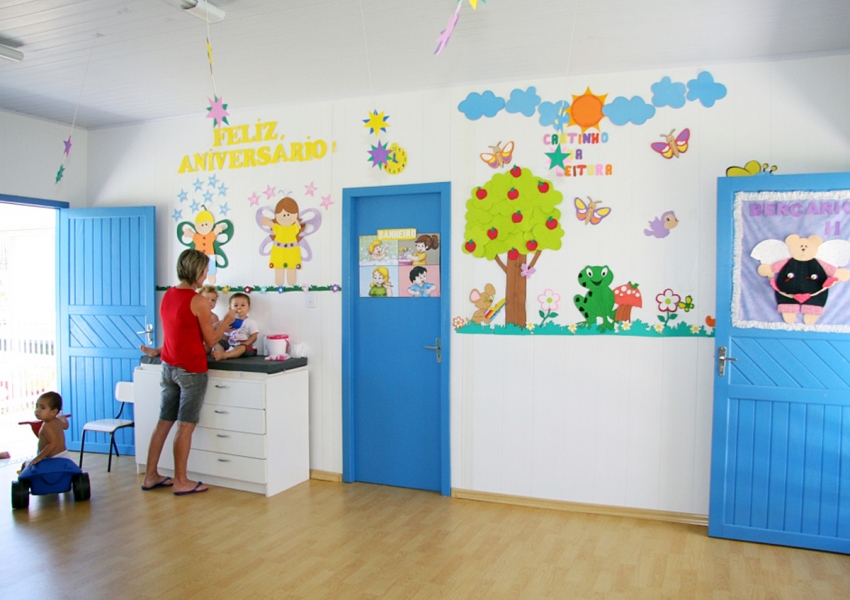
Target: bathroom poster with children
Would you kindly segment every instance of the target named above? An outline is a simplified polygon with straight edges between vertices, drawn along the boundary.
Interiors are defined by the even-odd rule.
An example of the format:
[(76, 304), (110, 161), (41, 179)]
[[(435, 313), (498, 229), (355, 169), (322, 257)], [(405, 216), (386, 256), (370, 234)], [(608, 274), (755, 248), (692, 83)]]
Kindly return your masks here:
[(359, 265), (360, 269), (359, 286), (361, 297), (387, 298), (391, 297), (412, 298), (440, 297), (440, 237), (438, 233), (420, 233), (413, 229), (388, 229), (377, 231), (376, 235), (359, 236)]

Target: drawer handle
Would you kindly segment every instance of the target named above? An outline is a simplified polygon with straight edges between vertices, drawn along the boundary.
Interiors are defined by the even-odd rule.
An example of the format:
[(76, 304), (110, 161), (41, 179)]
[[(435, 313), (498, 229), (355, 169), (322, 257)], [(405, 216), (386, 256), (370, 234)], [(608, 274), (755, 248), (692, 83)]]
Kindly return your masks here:
[(213, 411), (217, 414), (229, 414), (229, 411), (217, 410)]
[(227, 385), (215, 384), (215, 387), (219, 389), (229, 389), (229, 386)]
[(232, 460), (228, 459), (219, 458), (218, 461), (226, 463), (231, 462), (231, 461)]
[(217, 437), (220, 438), (229, 438), (232, 436), (228, 435), (222, 434), (217, 434)]

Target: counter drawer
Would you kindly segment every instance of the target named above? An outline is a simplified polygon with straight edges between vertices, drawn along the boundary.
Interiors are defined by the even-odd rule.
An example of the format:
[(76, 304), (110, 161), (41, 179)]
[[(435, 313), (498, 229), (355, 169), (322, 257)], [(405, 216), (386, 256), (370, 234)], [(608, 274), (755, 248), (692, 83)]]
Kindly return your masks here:
[(205, 474), (237, 480), (260, 484), (264, 484), (266, 480), (265, 470), (267, 461), (255, 458), (249, 458), (200, 450), (192, 450), (189, 455), (188, 466), (189, 471), (201, 475)]
[(231, 431), (212, 429), (204, 427), (197, 427), (194, 431), (192, 442), (192, 448), (202, 450), (240, 456), (264, 459), (266, 455), (265, 444), (265, 436), (261, 435)]
[(250, 381), (226, 378), (209, 377), (204, 403), (256, 409), (264, 409), (264, 384), (259, 381)]
[(257, 434), (265, 434), (265, 411), (228, 406), (216, 405), (209, 405), (205, 403), (200, 412), (200, 416), (198, 426), (214, 429)]

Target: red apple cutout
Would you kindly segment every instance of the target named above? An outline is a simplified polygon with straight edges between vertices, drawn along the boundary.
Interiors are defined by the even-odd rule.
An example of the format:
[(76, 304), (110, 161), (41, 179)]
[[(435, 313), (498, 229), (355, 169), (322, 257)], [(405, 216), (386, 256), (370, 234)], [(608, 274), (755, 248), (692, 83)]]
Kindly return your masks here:
[(522, 168), (517, 165), (516, 165), (510, 170), (511, 176), (512, 174), (515, 178), (519, 178), (522, 174)]
[(487, 231), (487, 233), (488, 237), (492, 240), (496, 239), (498, 235), (498, 231), (496, 228), (492, 228)]
[(518, 190), (516, 188), (512, 188), (509, 191), (507, 195), (510, 200), (514, 200), (518, 198), (519, 194)]
[(513, 248), (508, 252), (508, 256), (509, 260), (517, 260), (519, 257), (519, 252), (517, 249)]
[(519, 223), (523, 220), (523, 216), (520, 211), (515, 212), (517, 213), (512, 214), (512, 221), (515, 223)]
[(470, 240), (466, 242), (465, 247), (466, 251), (470, 253), (474, 252), (476, 245), (474, 241)]
[(538, 242), (535, 241), (537, 240), (530, 240), (526, 242), (526, 246), (529, 251), (535, 251), (538, 246)]
[(558, 220), (552, 217), (549, 217), (546, 222), (545, 224), (548, 229), (553, 230), (558, 226)]
[(486, 189), (482, 188), (478, 188), (475, 193), (476, 197), (481, 200), (482, 200), (487, 197), (487, 193)]
[(539, 192), (543, 193), (547, 193), (549, 191), (550, 187), (549, 183), (545, 181), (540, 181), (538, 184), (538, 188)]

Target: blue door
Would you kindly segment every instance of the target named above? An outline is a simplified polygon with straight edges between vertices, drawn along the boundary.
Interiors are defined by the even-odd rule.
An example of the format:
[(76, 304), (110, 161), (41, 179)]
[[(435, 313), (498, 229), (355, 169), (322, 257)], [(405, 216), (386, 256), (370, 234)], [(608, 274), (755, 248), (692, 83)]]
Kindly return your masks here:
[[(450, 323), (449, 262), (450, 184), (441, 183), (344, 190), (343, 308), (343, 478), (345, 482), (359, 481), (450, 493), (449, 428), (449, 339)], [(361, 297), (360, 236), (372, 236), (384, 229), (414, 229), (418, 232), (439, 233), (439, 297), (400, 297), (413, 283), (395, 280), (393, 297)]]
[[(847, 200), (850, 188), (850, 174), (720, 178), (718, 182), (717, 322), (709, 532), (710, 536), (850, 553), (850, 337), (844, 324), (850, 323), (850, 311), (840, 309), (850, 298), (850, 282), (840, 282), (831, 287), (824, 308), (811, 301), (817, 293), (782, 293), (781, 276), (788, 282), (795, 274), (784, 271), (787, 257), (759, 275), (759, 252), (752, 248), (752, 240), (818, 236), (824, 241), (850, 237), (850, 204)], [(768, 302), (769, 310), (759, 312), (759, 302)], [(717, 360), (725, 352), (729, 360)]]
[[(153, 342), (156, 312), (154, 266), (155, 207), (67, 209), (60, 211), (57, 249), (59, 270), (59, 355), (60, 389), (64, 402), (64, 412), (72, 414), (67, 437), (69, 449), (79, 450), (82, 427), (87, 421), (114, 417), (117, 407), (113, 392), (118, 381), (132, 381), (133, 370), (139, 360), (139, 344)], [(134, 454), (133, 428), (125, 428), (116, 433), (116, 443), (121, 454)], [(109, 436), (99, 433), (86, 436), (86, 451), (108, 452)], [(123, 418), (132, 418), (132, 406), (128, 406)], [(151, 338), (139, 332), (151, 332)]]

